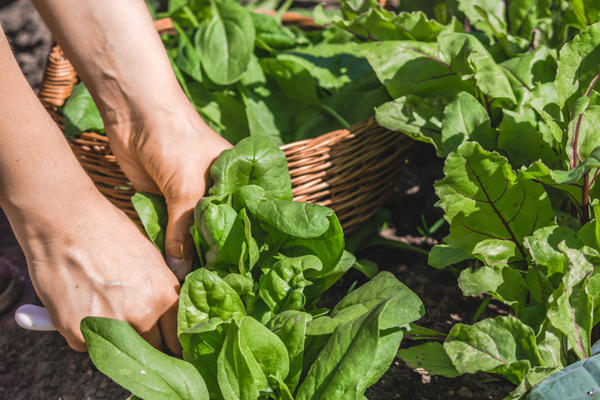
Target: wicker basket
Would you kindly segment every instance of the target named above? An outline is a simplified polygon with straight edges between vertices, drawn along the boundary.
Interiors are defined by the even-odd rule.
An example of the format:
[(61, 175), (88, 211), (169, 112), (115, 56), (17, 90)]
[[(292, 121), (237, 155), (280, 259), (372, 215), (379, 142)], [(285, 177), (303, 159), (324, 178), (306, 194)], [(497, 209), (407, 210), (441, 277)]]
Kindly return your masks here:
[[(389, 131), (381, 127), (372, 118), (353, 125), (348, 129), (334, 131), (315, 138), (287, 144), (281, 147), (287, 158), (293, 185), (294, 200), (311, 202), (331, 207), (336, 213), (346, 233), (356, 229), (375, 212), (391, 191), (404, 162), (403, 156), (411, 143), (407, 136)], [(99, 189), (110, 201), (136, 221), (137, 217), (130, 200), (135, 191), (121, 170), (105, 136), (91, 132), (86, 132), (71, 140), (71, 147), (78, 160)], [(70, 95), (78, 79), (74, 70), (58, 45), (54, 45), (49, 55), (38, 97), (61, 128), (64, 120), (59, 109)], [(165, 34), (173, 30), (168, 19), (154, 21), (158, 31)], [(298, 15), (286, 15), (285, 19), (308, 26), (314, 26), (312, 20), (303, 17), (297, 22)]]

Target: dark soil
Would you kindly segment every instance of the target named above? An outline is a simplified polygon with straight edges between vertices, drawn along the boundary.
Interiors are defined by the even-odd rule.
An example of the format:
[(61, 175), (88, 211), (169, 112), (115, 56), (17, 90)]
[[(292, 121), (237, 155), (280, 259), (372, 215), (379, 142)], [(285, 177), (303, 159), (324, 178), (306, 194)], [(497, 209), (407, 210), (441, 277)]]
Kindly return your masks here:
[[(125, 399), (128, 393), (95, 369), (86, 353), (78, 353), (71, 350), (57, 332), (30, 332), (17, 327), (12, 318), (13, 311), (0, 317), (0, 399), (14, 400), (59, 399)], [(445, 271), (437, 271), (427, 265), (425, 257), (410, 251), (386, 248), (371, 248), (358, 256), (376, 261), (381, 268), (390, 271), (420, 296), (425, 305), (426, 315), (417, 323), (446, 333), (456, 322), (469, 322), (482, 300), (478, 298), (465, 298), (457, 287), (455, 274)], [(441, 176), (441, 164), (427, 145), (416, 145), (411, 152), (405, 172), (388, 207), (392, 216), (393, 225), (386, 233), (389, 237), (426, 246), (444, 235), (444, 227), (426, 241), (417, 229), (425, 221), (428, 227), (441, 217), (441, 212), (433, 206), (436, 199), (433, 190), (433, 181)], [(513, 385), (494, 376), (485, 374), (469, 375), (453, 379), (427, 376), (404, 365), (402, 361), (396, 360), (381, 380), (367, 391), (367, 397), (374, 400), (501, 399), (512, 390)], [(6, 1), (0, 0), (0, 24), (7, 35), (16, 53), (16, 57), (33, 89), (38, 87), (52, 38), (28, 0)], [(19, 267), (26, 277), (26, 262), (4, 216), (0, 211), (0, 257)], [(357, 273), (351, 272), (332, 288), (332, 297), (341, 297), (355, 280), (361, 283), (365, 280)], [(39, 303), (28, 280), (19, 303)], [(506, 312), (501, 306), (491, 303), (483, 317)], [(402, 345), (408, 347), (416, 343), (405, 340)]]

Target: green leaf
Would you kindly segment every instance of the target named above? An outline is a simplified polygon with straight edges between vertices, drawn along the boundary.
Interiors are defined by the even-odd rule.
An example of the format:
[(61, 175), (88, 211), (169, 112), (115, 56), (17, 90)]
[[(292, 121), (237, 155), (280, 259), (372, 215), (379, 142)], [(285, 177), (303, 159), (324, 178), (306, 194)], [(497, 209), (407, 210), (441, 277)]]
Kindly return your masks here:
[(209, 193), (213, 195), (233, 193), (240, 187), (244, 185), (257, 185), (265, 189), (265, 195), (277, 199), (292, 200), (291, 182), (286, 158), (283, 152), (266, 137), (251, 137), (241, 141), (232, 149), (223, 151), (209, 170), (215, 184), (210, 188)]
[(451, 378), (459, 376), (460, 374), (453, 365), (442, 344), (435, 342), (429, 342), (409, 348), (399, 350), (397, 356), (409, 365), (413, 369), (417, 368), (424, 369), (429, 376), (434, 375), (439, 375)]
[(588, 291), (587, 286), (589, 281), (588, 277), (594, 272), (594, 266), (585, 258), (584, 254), (577, 250), (569, 248), (562, 242), (558, 248), (564, 253), (567, 262), (561, 285), (550, 297), (547, 317), (553, 326), (566, 335), (569, 345), (580, 359), (588, 358), (591, 354), (590, 347), (591, 330), (593, 326), (593, 312), (594, 302)]
[(390, 95), (395, 98), (410, 94), (426, 97), (431, 96), (451, 96), (463, 90), (469, 91), (470, 84), (461, 80), (457, 73), (453, 70), (440, 50), (437, 43), (430, 43), (407, 41), (386, 41), (360, 44), (360, 53), (366, 57), (381, 82), (387, 89)]
[(491, 150), (495, 149), (497, 138), (497, 132), (491, 127), (490, 120), (485, 108), (471, 95), (466, 92), (461, 92), (456, 95), (453, 101), (444, 108), (444, 118), (442, 122), (441, 140), (442, 150), (444, 154), (448, 154), (456, 149), (459, 145), (468, 140), (477, 141), (484, 149)]
[(276, 49), (279, 50), (294, 47), (296, 43), (296, 38), (289, 28), (282, 26), (275, 17), (261, 13), (253, 12), (251, 14), (255, 29), (256, 32), (257, 46), (264, 44), (266, 46), (260, 46), (268, 50)]
[(600, 55), (597, 50), (600, 43), (600, 23), (597, 23), (580, 32), (573, 40), (565, 44), (561, 49), (559, 54), (557, 80), (556, 81), (559, 103), (562, 108), (567, 101), (572, 104), (576, 99), (588, 91), (592, 83), (598, 74), (597, 66), (600, 62)]
[(303, 293), (303, 288), (311, 283), (304, 278), (304, 271), (308, 269), (313, 269), (318, 270), (322, 269), (322, 263), (318, 258), (312, 255), (294, 258), (284, 258), (274, 264), (269, 271), (262, 276), (258, 284), (258, 292), (260, 297), (271, 310), (275, 313), (279, 313), (286, 310), (300, 310), (304, 308), (305, 304), (305, 297)]
[(199, 82), (203, 81), (200, 58), (193, 44), (185, 32), (174, 22), (174, 26), (178, 32), (177, 39), (177, 50), (174, 61), (180, 69), (194, 79)]
[[(326, 273), (318, 273), (318, 276), (311, 276), (310, 279), (312, 283), (303, 290), (308, 304), (312, 303), (318, 300), (324, 292), (332, 286), (336, 282), (352, 267), (356, 265), (356, 258), (348, 251), (344, 250), (335, 267)], [(309, 276), (311, 271), (307, 271)]]
[(307, 325), (312, 318), (310, 314), (299, 311), (289, 310), (276, 315), (268, 322), (267, 327), (280, 338), (285, 345), (287, 349), (289, 357), (289, 373), (285, 378), (285, 382), (291, 392), (294, 390), (299, 381), (302, 370), (306, 329)]
[(545, 131), (540, 128), (535, 112), (531, 108), (525, 107), (521, 107), (516, 111), (503, 109), (503, 118), (499, 126), (498, 143), (497, 148), (507, 156), (513, 166), (517, 167), (529, 164), (541, 159), (546, 165), (559, 165), (559, 160), (555, 149), (561, 144), (556, 142), (550, 131)]
[(238, 188), (236, 195), (236, 200), (239, 201), (241, 206), (246, 208), (254, 218), (264, 224), (268, 224), (283, 234), (298, 238), (316, 238), (323, 235), (328, 229), (330, 224), (329, 220), (333, 213), (331, 209), (312, 203), (295, 202), (290, 200), (271, 199), (262, 187), (255, 185), (246, 185)]
[(68, 139), (76, 136), (83, 132), (87, 131), (104, 132), (104, 125), (98, 109), (95, 104), (89, 92), (83, 83), (81, 82), (73, 86), (73, 92), (66, 102), (62, 110), (64, 116), (65, 132)]
[(289, 356), (285, 345), (279, 337), (265, 326), (251, 317), (245, 317), (240, 320), (239, 329), (240, 340), (244, 340), (250, 351), (260, 367), (262, 371), (267, 377), (272, 376), (276, 376), (282, 379), (288, 376), (289, 370)]
[(276, 118), (268, 103), (260, 96), (245, 87), (243, 89), (243, 98), (246, 109), (246, 115), (251, 136), (264, 136), (270, 139), (275, 145), (279, 145), (283, 144), (281, 131), (277, 126)]
[(138, 192), (133, 195), (131, 199), (134, 208), (149, 238), (160, 251), (164, 254), (164, 246), (167, 222), (168, 218), (166, 204), (163, 197), (159, 195), (151, 193), (144, 193)]
[(473, 26), (486, 33), (491, 34), (506, 32), (507, 28), (505, 18), (505, 3), (492, 0), (458, 0), (458, 9), (465, 14)]
[(307, 334), (312, 335), (331, 334), (337, 326), (346, 322), (360, 317), (382, 302), (395, 297), (404, 306), (396, 310), (395, 320), (399, 325), (405, 325), (420, 318), (424, 313), (423, 305), (419, 298), (407, 287), (395, 278), (391, 273), (383, 271), (366, 283), (348, 294), (334, 307), (329, 315), (317, 318), (309, 323)]
[(559, 226), (548, 226), (536, 230), (533, 235), (529, 236), (524, 239), (524, 245), (535, 264), (544, 268), (544, 273), (549, 277), (554, 275), (561, 276), (565, 271), (565, 267), (567, 260), (565, 253), (558, 247), (562, 243), (568, 247), (574, 249), (579, 249), (583, 247), (583, 243), (570, 228)]
[(217, 359), (217, 373), (218, 385), (225, 400), (251, 400), (258, 399), (260, 391), (267, 391), (270, 389), (266, 377), (260, 367), (249, 348), (245, 340), (245, 335), (241, 334), (239, 326), (235, 322), (231, 322), (226, 330), (224, 341)]
[(215, 83), (222, 85), (230, 84), (239, 80), (248, 67), (254, 47), (255, 30), (251, 14), (249, 10), (234, 2), (221, 2), (213, 1), (211, 8), (213, 15), (211, 19), (202, 24), (195, 37), (195, 44), (204, 69), (209, 78)]
[(345, 86), (355, 84), (360, 80), (365, 81), (375, 81), (379, 83), (373, 70), (365, 58), (361, 57), (359, 51), (359, 46), (355, 43), (352, 42), (348, 43), (321, 43), (314, 46), (297, 48), (278, 54), (276, 59), (285, 60), (290, 60), (304, 67), (317, 82), (320, 87), (330, 90), (336, 91), (341, 89)]
[(516, 102), (515, 96), (509, 81), (503, 69), (497, 65), (495, 61), (485, 47), (475, 36), (464, 33), (443, 33), (438, 38), (438, 43), (446, 59), (449, 60), (449, 68), (457, 74), (463, 79), (469, 79), (473, 78), (478, 88), (486, 95), (494, 99), (502, 99), (512, 103)]
[(488, 264), (503, 264), (511, 261), (524, 260), (527, 256), (522, 244), (523, 238), (539, 228), (553, 224), (555, 215), (543, 186), (516, 174), (510, 167), (506, 159), (497, 154), (484, 151), (478, 144), (467, 142), (462, 145), (453, 153), (448, 156), (444, 168), (445, 178), (435, 184), (437, 194), (440, 199), (439, 204), (445, 211), (445, 218), (450, 226), (450, 235), (444, 239), (451, 246), (463, 250), (480, 258)]
[(500, 64), (504, 68), (517, 80), (519, 84), (529, 90), (535, 89), (536, 85), (550, 82), (554, 82), (556, 76), (557, 66), (557, 62), (555, 58), (548, 47), (542, 45), (520, 56), (507, 59)]
[(439, 269), (444, 269), (448, 266), (452, 265), (471, 258), (470, 254), (467, 253), (463, 250), (451, 247), (447, 245), (442, 244), (440, 245), (436, 245), (429, 251), (428, 258), (428, 264), (433, 267)]
[(356, 261), (353, 267), (362, 273), (366, 278), (370, 279), (377, 275), (379, 271), (378, 265), (374, 262), (367, 259), (362, 259)]
[(597, 148), (600, 141), (600, 135), (597, 128), (600, 123), (600, 106), (596, 105), (593, 105), (586, 108), (582, 115), (580, 120), (576, 117), (569, 123), (568, 132), (568, 141), (566, 145), (566, 151), (571, 161), (573, 158), (573, 143), (575, 139), (576, 126), (579, 124), (579, 132), (577, 136), (577, 152), (581, 158), (581, 160), (585, 160), (591, 157), (597, 157), (597, 152), (594, 156), (593, 153)]
[(81, 322), (81, 330), (86, 342), (90, 357), (98, 369), (119, 384), (137, 396), (147, 399), (209, 399), (207, 388), (202, 378), (192, 365), (185, 361), (170, 357), (153, 347), (138, 335), (132, 327), (125, 322), (111, 319), (96, 317), (86, 317)]
[(352, 398), (360, 398), (368, 386), (376, 382), (379, 378), (389, 367), (401, 342), (403, 334), (398, 328), (402, 322), (400, 318), (394, 318), (403, 307), (401, 302), (393, 298), (381, 302), (374, 308), (362, 316), (354, 319), (337, 327), (315, 361), (310, 368), (306, 377), (299, 387), (296, 397), (297, 400), (316, 399), (330, 400)]
[(541, 359), (537, 349), (534, 332), (527, 326), (514, 317), (499, 316), (493, 319), (489, 318), (472, 325), (457, 324), (451, 330), (444, 344), (444, 348), (459, 373), (474, 373), (478, 371), (493, 372), (504, 376), (512, 382), (517, 384), (527, 374), (531, 366), (541, 365)]
[(393, 131), (401, 132), (411, 137), (416, 140), (433, 144), (436, 149), (436, 154), (440, 157), (445, 155), (442, 149), (441, 135), (443, 115), (442, 111), (444, 102), (442, 98), (429, 98), (425, 99), (415, 96), (405, 96), (379, 106), (376, 110), (376, 119), (378, 124)]
[(286, 95), (291, 98), (302, 103), (315, 105), (320, 103), (317, 94), (317, 87), (315, 79), (311, 76), (310, 72), (302, 65), (289, 59), (261, 58), (261, 65), (266, 75), (272, 77), (277, 83), (277, 84)]
[(244, 265), (243, 257), (248, 246), (245, 235), (244, 224), (242, 220), (234, 208), (227, 204), (217, 204), (212, 197), (201, 199), (195, 210), (194, 217), (196, 227), (203, 239), (202, 251), (206, 264), (212, 267), (226, 267), (232, 265)]
[(222, 320), (227, 320), (232, 318), (238, 319), (246, 315), (243, 304), (235, 290), (226, 283), (215, 273), (203, 268), (201, 268), (187, 275), (180, 293), (178, 316), (178, 333), (184, 349), (188, 348), (182, 339), (181, 334), (187, 329), (192, 327), (197, 324), (216, 317)]

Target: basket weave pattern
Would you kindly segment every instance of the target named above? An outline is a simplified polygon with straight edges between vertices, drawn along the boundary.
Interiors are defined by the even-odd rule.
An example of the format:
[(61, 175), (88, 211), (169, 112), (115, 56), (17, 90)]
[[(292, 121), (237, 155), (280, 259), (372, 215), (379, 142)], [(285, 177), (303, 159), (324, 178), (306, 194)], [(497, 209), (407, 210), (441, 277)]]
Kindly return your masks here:
[[(286, 156), (292, 180), (294, 200), (315, 203), (330, 207), (335, 211), (346, 233), (356, 229), (373, 214), (391, 192), (396, 178), (402, 167), (410, 141), (407, 136), (390, 131), (377, 125), (375, 119), (371, 118), (353, 125), (348, 129), (337, 130), (317, 137), (288, 144), (281, 147)], [(114, 204), (133, 219), (137, 217), (130, 200), (135, 191), (123, 173), (110, 147), (106, 136), (91, 132), (86, 132), (70, 141), (71, 148), (82, 166), (102, 193)], [(38, 97), (62, 129), (63, 119), (59, 109), (70, 95), (78, 79), (75, 71), (58, 45), (54, 45), (49, 55)], [(173, 29), (170, 21), (162, 19), (154, 22), (159, 32), (166, 33)]]

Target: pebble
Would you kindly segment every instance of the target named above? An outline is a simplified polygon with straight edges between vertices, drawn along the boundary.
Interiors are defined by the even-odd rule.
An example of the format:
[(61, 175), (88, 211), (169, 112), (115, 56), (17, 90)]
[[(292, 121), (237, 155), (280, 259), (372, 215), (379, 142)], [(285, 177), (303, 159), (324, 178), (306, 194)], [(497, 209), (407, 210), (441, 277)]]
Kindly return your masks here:
[(469, 388), (464, 386), (461, 386), (457, 391), (457, 395), (462, 399), (472, 399), (474, 398), (473, 394)]

